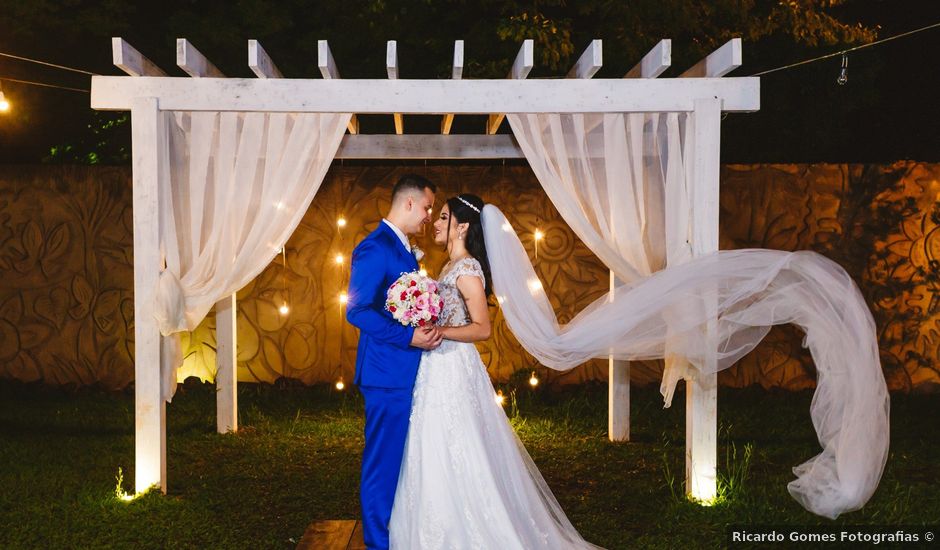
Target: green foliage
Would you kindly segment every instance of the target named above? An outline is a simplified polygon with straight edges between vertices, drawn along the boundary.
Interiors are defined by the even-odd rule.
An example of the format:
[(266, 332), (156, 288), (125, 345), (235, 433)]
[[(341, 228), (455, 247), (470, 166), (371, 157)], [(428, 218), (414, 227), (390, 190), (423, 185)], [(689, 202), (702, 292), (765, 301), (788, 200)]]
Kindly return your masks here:
[(42, 159), (45, 164), (84, 164), (88, 165), (103, 164), (111, 165), (116, 164), (126, 164), (130, 162), (130, 115), (126, 113), (117, 113), (102, 111), (91, 111), (92, 122), (87, 125), (88, 132), (84, 137), (80, 138), (74, 143), (64, 143), (51, 147), (47, 156)]
[[(385, 41), (398, 40), (402, 78), (440, 78), (449, 76), (454, 39), (466, 40), (465, 78), (505, 78), (522, 40), (535, 40), (536, 65), (531, 77), (557, 77), (565, 74), (583, 47), (594, 38), (604, 39), (604, 66), (600, 76), (620, 77), (662, 38), (673, 38), (673, 72), (688, 66), (733, 36), (747, 39), (747, 62), (775, 63), (795, 60), (817, 47), (859, 43), (873, 39), (877, 29), (864, 27), (844, 15), (841, 1), (791, 0), (779, 3), (732, 0), (639, 0), (630, 2), (603, 0), (484, 0), (476, 3), (457, 0), (288, 0), (274, 4), (263, 0), (240, 0), (236, 2), (194, 2), (187, 0), (140, 2), (73, 0), (68, 2), (0, 0), (0, 27), (10, 32), (0, 33), (0, 51), (21, 52), (112, 75), (108, 50), (110, 36), (122, 36), (166, 71), (175, 72), (175, 38), (187, 37), (228, 76), (252, 77), (245, 63), (245, 40), (259, 39), (287, 77), (315, 77), (319, 72), (316, 64), (318, 39), (328, 39), (344, 78), (377, 78), (384, 73)], [(55, 143), (45, 161), (60, 163), (129, 163), (124, 137), (101, 132), (103, 121), (96, 119), (76, 137), (73, 127), (53, 127), (60, 111), (44, 114), (43, 127), (52, 134), (43, 144)], [(23, 43), (38, 45), (24, 52)]]

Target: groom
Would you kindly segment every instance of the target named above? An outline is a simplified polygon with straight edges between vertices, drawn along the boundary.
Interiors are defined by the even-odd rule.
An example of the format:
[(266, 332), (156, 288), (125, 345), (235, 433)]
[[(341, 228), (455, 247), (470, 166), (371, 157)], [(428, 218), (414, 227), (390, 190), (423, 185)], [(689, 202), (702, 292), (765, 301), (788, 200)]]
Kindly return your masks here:
[(422, 350), (432, 350), (441, 343), (441, 335), (437, 328), (419, 329), (403, 326), (385, 310), (386, 292), (403, 272), (417, 271), (418, 265), (407, 237), (416, 233), (429, 221), (436, 186), (428, 180), (418, 175), (403, 175), (394, 186), (390, 211), (373, 232), (360, 242), (353, 252), (346, 319), (360, 330), (354, 381), (365, 399), (365, 445), (362, 462), (360, 494), (364, 540), (369, 549), (387, 549), (389, 544), (388, 526), (404, 450), (412, 402), (412, 394)]

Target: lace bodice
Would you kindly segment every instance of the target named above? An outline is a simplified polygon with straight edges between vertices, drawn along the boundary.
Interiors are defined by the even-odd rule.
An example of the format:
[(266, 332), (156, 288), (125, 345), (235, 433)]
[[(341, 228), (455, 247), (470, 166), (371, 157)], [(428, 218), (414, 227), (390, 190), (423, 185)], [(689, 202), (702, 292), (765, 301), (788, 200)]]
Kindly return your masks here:
[(479, 277), (485, 284), (485, 280), (481, 265), (475, 258), (467, 257), (459, 260), (451, 265), (445, 267), (438, 280), (439, 288), (439, 293), (444, 302), (443, 308), (438, 322), (439, 326), (463, 326), (469, 324), (471, 320), (462, 295), (456, 285), (456, 281), (460, 276), (469, 275)]

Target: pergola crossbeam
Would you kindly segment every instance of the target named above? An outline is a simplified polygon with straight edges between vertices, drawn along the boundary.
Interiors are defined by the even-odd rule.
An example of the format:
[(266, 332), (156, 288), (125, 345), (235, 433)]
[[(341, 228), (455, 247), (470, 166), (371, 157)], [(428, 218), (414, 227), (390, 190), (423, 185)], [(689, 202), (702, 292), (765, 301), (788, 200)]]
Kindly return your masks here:
[[(340, 79), (341, 77), (338, 68), (328, 44), (328, 40), (318, 40), (318, 66), (323, 79)], [(350, 134), (359, 134), (359, 122), (356, 114), (352, 114), (349, 122), (347, 128)]]
[(603, 62), (602, 57), (602, 40), (594, 39), (589, 45), (575, 64), (567, 74), (567, 78), (592, 78), (602, 66)]
[(257, 40), (248, 40), (248, 46), (249, 66), (258, 78), (284, 78), (281, 72), (267, 53)]
[(740, 38), (732, 39), (680, 75), (684, 78), (718, 78), (727, 74), (741, 66), (742, 62), (742, 43)]
[(131, 76), (166, 76), (165, 72), (120, 37), (112, 37), (112, 52), (113, 64), (126, 73)]
[[(464, 56), (464, 41), (462, 40), (455, 41), (452, 75), (452, 79), (458, 80), (462, 79)], [(454, 116), (453, 112), (443, 115), (441, 127), (441, 133), (446, 135), (450, 133)]]
[(659, 42), (629, 71), (625, 74), (625, 78), (656, 78), (671, 66), (671, 39), (664, 39)]
[(346, 135), (341, 142), (335, 158), (348, 160), (357, 159), (436, 160), (471, 159), (520, 159), (525, 158), (514, 137), (508, 134), (492, 135), (455, 135), (435, 134), (377, 135)]
[[(512, 67), (507, 77), (508, 79), (517, 80), (525, 79), (534, 66), (534, 41), (530, 39), (524, 41), (515, 59)], [(502, 113), (490, 114), (488, 118), (486, 132), (488, 134), (496, 134), (505, 116), (505, 111)]]
[(754, 111), (759, 109), (759, 78), (630, 79), (474, 80), (296, 79), (139, 77), (93, 76), (92, 82), (91, 107), (105, 110), (129, 110), (134, 97), (159, 97), (162, 110), (285, 112), (341, 112), (367, 114), (411, 113), (418, 114), (479, 114), (497, 112), (523, 113), (692, 112), (696, 98), (721, 97), (724, 111)]
[[(388, 41), (387, 46), (386, 59), (387, 73), (389, 80), (398, 79), (398, 66), (397, 43), (396, 41)], [(398, 112), (393, 113), (395, 133), (399, 135), (404, 134), (403, 121), (403, 114)]]
[(176, 53), (177, 65), (192, 77), (197, 78), (207, 77), (214, 78), (223, 78), (226, 76), (217, 68), (197, 49), (185, 38), (179, 38), (176, 44), (177, 49)]

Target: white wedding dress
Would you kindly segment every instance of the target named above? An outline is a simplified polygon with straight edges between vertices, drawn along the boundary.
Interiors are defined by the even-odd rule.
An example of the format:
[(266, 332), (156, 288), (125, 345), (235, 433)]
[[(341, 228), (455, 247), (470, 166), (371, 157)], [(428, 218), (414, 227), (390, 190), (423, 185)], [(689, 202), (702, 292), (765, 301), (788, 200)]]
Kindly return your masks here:
[[(445, 340), (437, 349), (423, 354), (414, 389), (412, 410), (402, 466), (389, 526), (391, 548), (402, 550), (467, 549), (550, 549), (599, 548), (583, 540), (566, 517), (538, 470), (514, 432), (501, 406), (497, 404), (486, 368), (474, 344)], [(471, 257), (457, 262), (441, 275), (439, 283), (444, 306), (440, 323), (444, 326), (461, 326), (469, 323), (469, 315), (455, 282), (462, 276), (484, 277), (479, 263)]]

